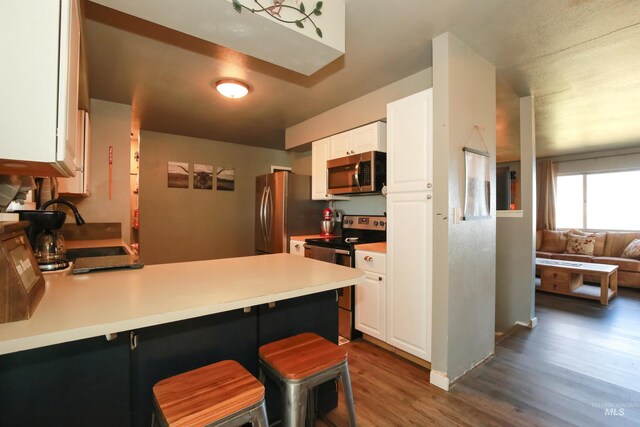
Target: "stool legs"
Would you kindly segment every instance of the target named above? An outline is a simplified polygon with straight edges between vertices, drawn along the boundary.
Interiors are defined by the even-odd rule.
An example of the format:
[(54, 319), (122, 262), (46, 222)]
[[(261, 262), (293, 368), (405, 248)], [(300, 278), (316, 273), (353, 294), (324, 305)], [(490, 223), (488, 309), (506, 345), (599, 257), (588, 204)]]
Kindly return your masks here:
[(305, 421), (307, 398), (309, 391), (305, 384), (293, 384), (285, 382), (284, 393), (283, 417), (284, 427), (305, 426)]
[(340, 382), (341, 382), (349, 417), (349, 425), (352, 427), (356, 427), (356, 418), (355, 409), (349, 371), (347, 362), (346, 361), (340, 370)]
[[(264, 383), (267, 375), (275, 380), (279, 384), (283, 397), (283, 427), (300, 427), (305, 426), (305, 421), (313, 419), (315, 414), (307, 414), (307, 404), (313, 396), (315, 387), (331, 379), (339, 379), (342, 385), (345, 402), (348, 413), (350, 427), (356, 427), (356, 416), (352, 390), (348, 368), (348, 364), (346, 360), (342, 363), (332, 368), (311, 376), (302, 380), (289, 380), (281, 376), (266, 363), (260, 360), (260, 381)], [(315, 411), (315, 405), (309, 405), (309, 411)]]

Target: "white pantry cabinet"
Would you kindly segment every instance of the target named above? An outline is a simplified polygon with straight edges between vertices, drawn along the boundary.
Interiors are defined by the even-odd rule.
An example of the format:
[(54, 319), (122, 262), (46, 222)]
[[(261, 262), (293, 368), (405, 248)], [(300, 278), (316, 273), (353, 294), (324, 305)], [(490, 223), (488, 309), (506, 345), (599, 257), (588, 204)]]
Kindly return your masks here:
[(368, 125), (362, 126), (330, 137), (330, 148), (329, 159), (333, 159), (370, 151), (381, 151), (386, 152), (386, 142), (387, 138), (386, 125), (384, 122), (375, 122)]
[(356, 250), (356, 267), (364, 272), (364, 277), (355, 285), (355, 328), (360, 331), (374, 338), (384, 341), (386, 338), (386, 314), (387, 310), (386, 297), (386, 255), (382, 253), (359, 250)]
[(423, 91), (388, 104), (387, 109), (388, 136), (387, 159), (387, 189), (389, 193), (397, 192), (432, 191), (433, 141), (433, 88)]
[(386, 342), (398, 348), (425, 360), (431, 361), (432, 299), (432, 215), (433, 204), (431, 192), (417, 192), (415, 193), (387, 194), (387, 273), (388, 277), (387, 290), (387, 305)]
[(89, 164), (90, 142), (90, 124), (88, 111), (78, 110), (77, 124), (76, 153), (77, 165), (75, 177), (67, 178), (60, 178), (58, 181), (58, 189), (60, 194), (82, 195), (86, 196), (90, 195), (89, 182)]
[(304, 241), (297, 240), (291, 239), (290, 242), (290, 246), (289, 253), (295, 255), (300, 256), (304, 256)]
[(69, 176), (75, 175), (75, 146), (79, 80), (80, 34), (79, 10), (77, 0), (2, 0), (0, 4), (0, 50), (3, 64), (0, 68), (0, 173)]

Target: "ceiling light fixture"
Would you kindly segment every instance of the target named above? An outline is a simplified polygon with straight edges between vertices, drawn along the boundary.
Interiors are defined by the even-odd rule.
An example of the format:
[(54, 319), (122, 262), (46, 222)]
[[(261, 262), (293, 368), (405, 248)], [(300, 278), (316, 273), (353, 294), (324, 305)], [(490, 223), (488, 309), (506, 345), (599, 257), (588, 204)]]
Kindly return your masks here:
[(235, 99), (244, 97), (249, 91), (249, 86), (246, 84), (237, 80), (231, 79), (218, 80), (220, 81), (215, 82), (215, 87), (217, 91), (221, 94), (226, 97)]

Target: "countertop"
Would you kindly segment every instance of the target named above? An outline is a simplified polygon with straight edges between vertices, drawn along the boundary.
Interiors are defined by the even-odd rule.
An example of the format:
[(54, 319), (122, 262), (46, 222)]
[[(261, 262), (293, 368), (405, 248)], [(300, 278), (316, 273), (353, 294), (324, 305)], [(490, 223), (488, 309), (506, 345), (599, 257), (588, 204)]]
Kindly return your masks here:
[(290, 240), (294, 240), (303, 241), (307, 239), (314, 238), (319, 238), (324, 237), (320, 234), (313, 234), (309, 235), (304, 235), (294, 236), (290, 236)]
[(375, 252), (386, 253), (386, 242), (376, 242), (378, 243), (373, 243), (359, 244), (355, 245), (355, 249), (358, 250), (363, 250)]
[(52, 274), (45, 276), (46, 291), (31, 319), (0, 325), (0, 354), (9, 353), (197, 317), (302, 296), (352, 285), (363, 275), (359, 270), (288, 254), (273, 254), (256, 256), (167, 264), (150, 265), (138, 270), (118, 270), (80, 275)]

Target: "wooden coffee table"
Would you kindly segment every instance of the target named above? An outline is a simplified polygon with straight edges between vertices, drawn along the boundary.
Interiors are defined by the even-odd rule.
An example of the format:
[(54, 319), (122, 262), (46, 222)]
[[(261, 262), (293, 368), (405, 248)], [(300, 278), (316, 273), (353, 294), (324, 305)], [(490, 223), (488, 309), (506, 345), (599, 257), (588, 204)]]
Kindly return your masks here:
[[(542, 291), (556, 293), (590, 299), (599, 300), (602, 305), (607, 305), (609, 300), (617, 294), (617, 289), (618, 281), (617, 274), (618, 266), (614, 265), (569, 261), (541, 258), (536, 258), (536, 268), (540, 270), (541, 277), (540, 284), (536, 289)], [(593, 286), (584, 285), (583, 280), (583, 274), (595, 275), (600, 277), (600, 290)]]

